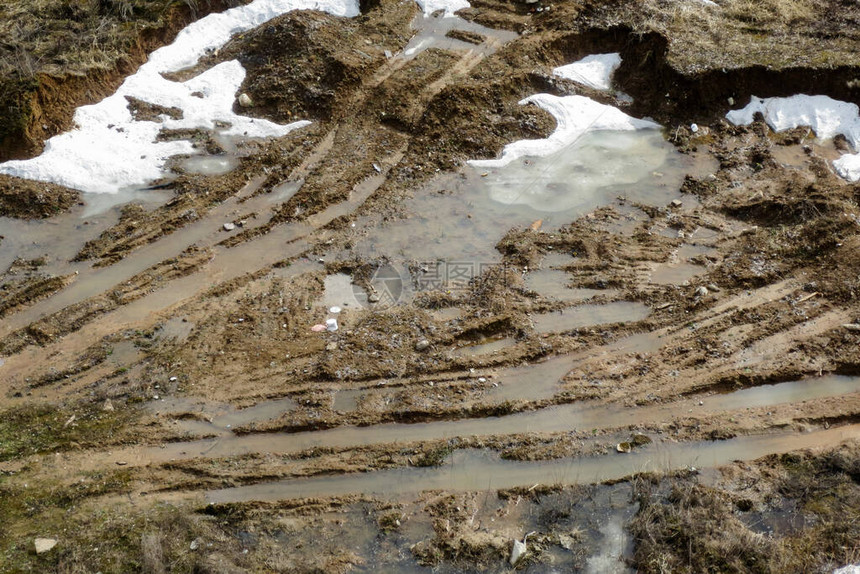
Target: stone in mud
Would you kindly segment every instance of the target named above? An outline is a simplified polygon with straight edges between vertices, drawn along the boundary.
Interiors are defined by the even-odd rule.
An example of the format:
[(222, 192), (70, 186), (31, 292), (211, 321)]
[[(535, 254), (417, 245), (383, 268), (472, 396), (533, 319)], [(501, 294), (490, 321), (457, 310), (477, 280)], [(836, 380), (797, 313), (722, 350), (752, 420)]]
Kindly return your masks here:
[(628, 453), (632, 452), (633, 446), (630, 442), (621, 442), (616, 445), (617, 452), (622, 453)]
[(247, 93), (242, 93), (238, 98), (239, 105), (244, 108), (248, 108), (253, 106), (253, 101)]
[(652, 443), (652, 439), (646, 435), (639, 433), (637, 433), (632, 436), (631, 441), (632, 445), (636, 447), (646, 445)]
[(223, 223), (223, 229), (226, 231), (231, 231), (235, 229), (236, 225), (233, 222)]
[(428, 340), (424, 339), (422, 339), (415, 344), (415, 350), (420, 352), (425, 350), (429, 348), (430, 344)]

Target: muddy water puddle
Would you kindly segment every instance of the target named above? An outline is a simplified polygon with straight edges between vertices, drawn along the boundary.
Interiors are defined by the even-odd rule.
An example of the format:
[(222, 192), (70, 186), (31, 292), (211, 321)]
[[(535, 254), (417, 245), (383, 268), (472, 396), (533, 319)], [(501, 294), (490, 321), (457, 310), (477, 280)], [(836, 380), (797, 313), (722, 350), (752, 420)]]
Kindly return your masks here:
[(442, 175), (404, 203), (409, 214), (405, 219), (382, 223), (369, 216), (359, 219), (355, 244), (351, 251), (342, 253), (343, 257), (358, 255), (367, 259), (386, 257), (394, 261), (450, 262), (452, 267), (471, 266), (477, 276), (481, 266), (498, 262), (501, 257), (494, 247), (507, 231), (515, 227), (525, 227), (540, 219), (543, 231), (551, 231), (571, 222), (600, 206), (609, 205), (622, 206), (626, 201), (661, 207), (682, 196), (678, 190), (685, 175), (696, 169), (696, 160), (678, 153), (655, 129), (629, 132), (594, 132), (587, 134), (562, 151), (543, 158), (521, 158), (502, 168), (485, 169), (465, 168), (458, 174)]
[(711, 468), (725, 465), (737, 460), (752, 460), (770, 454), (829, 445), (860, 436), (860, 424), (801, 434), (785, 433), (741, 437), (723, 441), (684, 443), (655, 443), (632, 453), (539, 462), (506, 461), (489, 452), (476, 450), (457, 450), (441, 468), (400, 468), (369, 473), (341, 475), (318, 478), (289, 480), (216, 490), (207, 493), (207, 501), (214, 503), (253, 501), (271, 501), (296, 498), (337, 496), (355, 492), (387, 496), (431, 490), (458, 491), (481, 491), (539, 484), (550, 485), (587, 484), (619, 479), (642, 472), (664, 472), (681, 468)]
[(0, 217), (0, 234), (4, 237), (0, 251), (0, 272), (5, 271), (16, 258), (30, 260), (47, 256), (46, 264), (40, 270), (53, 274), (67, 274), (89, 268), (88, 262), (71, 262), (85, 243), (116, 223), (119, 218), (119, 207), (134, 201), (147, 209), (153, 209), (172, 198), (172, 193), (157, 190), (143, 191), (134, 189), (112, 194), (82, 194), (82, 203), (67, 213), (47, 219), (31, 221)]
[(155, 414), (170, 415), (193, 414), (198, 420), (177, 420), (178, 424), (190, 432), (197, 434), (211, 433), (234, 429), (260, 422), (271, 420), (279, 417), (286, 413), (293, 411), (296, 407), (296, 402), (289, 398), (262, 401), (250, 407), (238, 409), (227, 403), (209, 402), (202, 400), (187, 399), (182, 397), (171, 397), (152, 402), (148, 406), (148, 410)]
[(574, 302), (588, 300), (598, 295), (613, 296), (618, 292), (612, 290), (606, 290), (582, 288), (574, 288), (567, 286), (570, 278), (566, 272), (555, 269), (539, 269), (528, 273), (525, 277), (525, 284), (528, 289), (537, 293), (544, 297), (564, 302)]
[(619, 406), (589, 407), (578, 404), (569, 404), (499, 417), (412, 424), (390, 423), (367, 427), (341, 427), (323, 431), (236, 436), (168, 444), (141, 452), (143, 459), (159, 460), (184, 459), (202, 456), (212, 458), (241, 455), (256, 452), (294, 453), (311, 448), (350, 448), (369, 445), (439, 440), (457, 437), (472, 437), (529, 433), (552, 433), (624, 427), (670, 421), (679, 417), (694, 417), (697, 412), (708, 414), (719, 412), (776, 405), (791, 402), (843, 395), (860, 391), (860, 377), (827, 376), (822, 378), (783, 383), (706, 397), (700, 406), (697, 399), (682, 400), (674, 404), (628, 409)]
[(535, 329), (539, 333), (564, 332), (569, 330), (616, 323), (627, 323), (640, 321), (648, 317), (650, 313), (650, 308), (642, 303), (625, 301), (619, 301), (605, 304), (587, 304), (569, 308), (559, 311), (538, 315), (532, 317)]
[(493, 354), (503, 350), (507, 349), (516, 345), (516, 339), (509, 337), (498, 339), (458, 348), (454, 352), (454, 356), (465, 357), (479, 357)]

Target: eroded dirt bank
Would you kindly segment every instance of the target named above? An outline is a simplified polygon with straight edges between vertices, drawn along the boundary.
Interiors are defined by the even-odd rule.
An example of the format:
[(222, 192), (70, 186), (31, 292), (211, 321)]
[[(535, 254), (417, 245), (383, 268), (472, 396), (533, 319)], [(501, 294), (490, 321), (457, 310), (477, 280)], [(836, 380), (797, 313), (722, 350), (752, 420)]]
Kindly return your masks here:
[[(9, 571), (167, 571), (188, 572), (508, 571), (513, 542), (530, 533), (519, 570), (827, 572), (857, 560), (860, 337), (860, 187), (836, 176), (830, 163), (848, 148), (843, 138), (822, 142), (806, 127), (775, 134), (761, 119), (746, 127), (730, 125), (723, 114), (756, 97), (811, 91), (857, 103), (853, 10), (819, 24), (825, 7), (798, 2), (758, 9), (738, 3), (672, 9), (661, 2), (569, 5), (476, 1), (455, 25), (422, 16), (410, 2), (363, 3), (361, 16), (349, 20), (311, 11), (289, 13), (243, 35), (181, 75), (189, 77), (228, 59), (243, 62), (250, 114), (283, 123), (305, 117), (315, 123), (276, 140), (224, 142), (213, 133), (160, 133), (159, 138), (193, 138), (205, 158), (231, 157), (236, 168), (219, 175), (196, 174), (179, 159), (159, 190), (140, 192), (127, 204), (96, 211), (93, 199), (39, 184), (8, 183), (31, 194), (9, 200), (29, 217), (71, 210), (41, 222), (1, 219), (0, 411), (0, 541)], [(633, 184), (608, 186), (587, 202), (554, 210), (492, 200), (497, 171), (465, 167), (466, 160), (493, 158), (512, 140), (544, 138), (556, 128), (552, 115), (518, 101), (537, 92), (589, 96), (666, 127), (629, 145), (660, 160)], [(613, 90), (601, 92), (553, 76), (554, 67), (610, 50), (622, 54)], [(557, 173), (555, 184), (583, 176), (531, 158), (519, 161), (526, 193), (536, 185), (534, 171)], [(585, 137), (572, 151), (586, 154), (609, 143)], [(36, 537), (59, 540), (49, 553), (32, 552)], [(728, 452), (728, 458), (697, 458), (697, 452)], [(335, 318), (337, 331), (312, 329)], [(148, 107), (131, 101), (146, 122)], [(511, 483), (493, 487), (494, 472)]]

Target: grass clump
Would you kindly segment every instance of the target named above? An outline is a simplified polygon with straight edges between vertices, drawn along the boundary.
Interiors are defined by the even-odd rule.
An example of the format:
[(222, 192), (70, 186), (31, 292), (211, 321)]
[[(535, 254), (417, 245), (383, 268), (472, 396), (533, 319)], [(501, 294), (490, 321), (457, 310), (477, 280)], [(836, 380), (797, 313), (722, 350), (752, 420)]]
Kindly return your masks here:
[(122, 426), (130, 420), (133, 415), (130, 409), (103, 411), (98, 405), (86, 404), (71, 408), (40, 404), (26, 404), (0, 412), (0, 462), (40, 453), (63, 451), (92, 444), (105, 445)]

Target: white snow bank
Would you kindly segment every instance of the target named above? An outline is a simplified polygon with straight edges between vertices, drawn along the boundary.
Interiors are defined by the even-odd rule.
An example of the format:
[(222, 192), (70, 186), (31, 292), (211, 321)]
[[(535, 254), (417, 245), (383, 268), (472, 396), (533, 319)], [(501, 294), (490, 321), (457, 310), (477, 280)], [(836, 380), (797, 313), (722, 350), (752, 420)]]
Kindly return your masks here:
[(583, 135), (591, 131), (606, 130), (628, 131), (642, 129), (659, 129), (660, 125), (650, 121), (633, 118), (614, 107), (602, 104), (582, 96), (569, 96), (559, 97), (547, 94), (537, 94), (521, 101), (520, 104), (532, 103), (547, 111), (556, 119), (557, 125), (556, 129), (548, 138), (540, 140), (520, 140), (506, 145), (500, 158), (491, 160), (470, 160), (470, 164), (476, 167), (489, 168), (502, 167), (521, 157), (530, 156), (545, 156), (561, 150), (572, 144)]
[(860, 574), (860, 564), (855, 565), (848, 565), (833, 571), (833, 574)]
[[(728, 112), (726, 116), (729, 121), (737, 125), (747, 125), (752, 123), (755, 113), (760, 112), (769, 126), (776, 132), (803, 126), (810, 126), (820, 139), (829, 139), (838, 134), (843, 134), (856, 151), (860, 145), (860, 110), (856, 104), (835, 100), (827, 96), (797, 95), (785, 98), (763, 98), (752, 97), (750, 104), (741, 109)], [(838, 174), (848, 180), (854, 182), (860, 180), (860, 154), (847, 154), (832, 163)]]
[[(317, 9), (341, 16), (356, 16), (359, 12), (357, 0), (257, 0), (251, 3), (200, 19), (181, 31), (172, 44), (155, 51), (136, 73), (125, 80), (116, 93), (96, 104), (79, 108), (73, 117), (77, 128), (49, 139), (41, 156), (31, 159), (0, 164), (0, 173), (31, 179), (51, 182), (89, 192), (114, 193), (125, 187), (145, 184), (162, 176), (165, 161), (173, 155), (197, 153), (188, 141), (155, 142), (160, 129), (214, 129), (217, 122), (230, 124), (229, 129), (219, 131), (227, 136), (274, 137), (283, 135), (310, 122), (296, 122), (283, 126), (267, 121), (233, 114), (232, 108), (236, 93), (245, 76), (245, 71), (237, 61), (225, 62), (185, 82), (170, 82), (160, 74), (193, 66), (208, 51), (220, 48), (235, 34), (254, 28), (277, 16), (296, 9)], [(162, 117), (163, 123), (135, 120), (128, 108), (127, 96), (161, 106), (179, 108), (184, 116), (177, 120)]]
[(553, 74), (560, 77), (565, 78), (594, 89), (606, 91), (610, 89), (612, 73), (622, 64), (620, 54), (616, 53), (590, 55), (571, 64), (555, 68)]
[(466, 0), (415, 0), (424, 13), (425, 17), (430, 15), (438, 11), (443, 11), (445, 17), (454, 16), (456, 11), (470, 7), (470, 3)]

